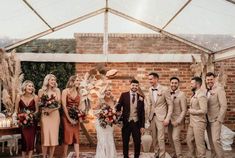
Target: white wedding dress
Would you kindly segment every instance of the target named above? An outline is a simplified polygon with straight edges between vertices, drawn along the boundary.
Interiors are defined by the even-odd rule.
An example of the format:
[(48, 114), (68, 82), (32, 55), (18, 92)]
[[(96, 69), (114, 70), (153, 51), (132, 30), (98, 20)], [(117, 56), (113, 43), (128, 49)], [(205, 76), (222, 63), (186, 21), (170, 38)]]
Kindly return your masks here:
[(114, 141), (114, 137), (113, 133), (114, 131), (113, 127), (109, 126), (109, 125), (105, 127), (107, 128), (102, 128), (99, 123), (98, 119), (96, 119), (95, 124), (95, 126), (97, 134), (97, 145), (95, 158), (117, 158), (116, 148), (115, 145)]

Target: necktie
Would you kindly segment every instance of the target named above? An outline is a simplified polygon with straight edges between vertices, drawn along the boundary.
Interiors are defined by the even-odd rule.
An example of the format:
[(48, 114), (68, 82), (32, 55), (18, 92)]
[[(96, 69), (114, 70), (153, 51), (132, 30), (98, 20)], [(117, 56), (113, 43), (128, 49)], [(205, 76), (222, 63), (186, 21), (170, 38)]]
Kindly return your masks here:
[(152, 89), (152, 91), (158, 91), (158, 89)]
[(173, 91), (169, 93), (172, 95), (175, 94), (175, 91)]
[(207, 92), (208, 92), (213, 89), (211, 88), (207, 88)]
[(132, 104), (136, 103), (135, 102), (135, 94), (132, 94)]

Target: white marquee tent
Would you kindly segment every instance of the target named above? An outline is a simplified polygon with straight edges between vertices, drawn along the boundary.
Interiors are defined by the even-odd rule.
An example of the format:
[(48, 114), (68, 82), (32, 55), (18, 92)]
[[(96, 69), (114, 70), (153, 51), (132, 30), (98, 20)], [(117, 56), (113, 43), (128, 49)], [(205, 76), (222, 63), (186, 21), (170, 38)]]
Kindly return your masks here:
[[(40, 38), (73, 38), (74, 32), (85, 32), (104, 33), (104, 43), (108, 43), (108, 33), (143, 33), (162, 34), (185, 43), (203, 51), (208, 54), (223, 54), (223, 58), (234, 57), (235, 55), (235, 0), (0, 0), (0, 47), (4, 47), (7, 51), (32, 40)], [(107, 51), (107, 44), (105, 44), (104, 52)]]

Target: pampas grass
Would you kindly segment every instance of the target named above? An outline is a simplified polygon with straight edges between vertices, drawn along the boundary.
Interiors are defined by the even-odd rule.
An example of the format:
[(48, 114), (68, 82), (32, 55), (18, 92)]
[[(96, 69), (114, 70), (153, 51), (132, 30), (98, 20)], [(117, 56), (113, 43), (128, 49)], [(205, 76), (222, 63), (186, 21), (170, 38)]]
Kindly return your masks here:
[(220, 70), (219, 68), (219, 73), (216, 79), (217, 82), (220, 86), (225, 87), (227, 82), (228, 75), (226, 73), (224, 65), (221, 65)]
[(23, 75), (21, 69), (21, 64), (19, 59), (17, 58), (15, 50), (12, 51), (8, 57), (7, 53), (2, 49), (0, 49), (0, 65), (1, 63), (0, 70), (0, 79), (2, 83), (3, 87), (3, 89), (2, 100), (8, 114), (12, 114), (14, 111), (14, 107), (17, 94), (19, 94), (20, 90), (20, 87), (23, 80)]

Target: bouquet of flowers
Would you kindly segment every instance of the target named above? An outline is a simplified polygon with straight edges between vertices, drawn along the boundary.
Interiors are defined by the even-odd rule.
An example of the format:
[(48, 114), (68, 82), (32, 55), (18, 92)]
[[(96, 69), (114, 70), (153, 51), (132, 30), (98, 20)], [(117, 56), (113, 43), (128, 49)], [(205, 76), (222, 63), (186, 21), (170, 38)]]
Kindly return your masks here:
[[(51, 95), (50, 98), (47, 94), (43, 94), (41, 98), (41, 101), (39, 103), (39, 107), (43, 109), (43, 108), (47, 108), (52, 109), (57, 108), (59, 107), (59, 103), (56, 99), (54, 95)], [(48, 112), (44, 112), (45, 115), (49, 115), (49, 114)]]
[(104, 128), (106, 128), (107, 125), (112, 126), (114, 126), (112, 125), (118, 123), (118, 117), (114, 109), (113, 110), (110, 106), (106, 105), (108, 106), (103, 107), (99, 113), (98, 115), (98, 119), (101, 127)]
[(23, 127), (24, 128), (31, 127), (34, 123), (34, 115), (30, 110), (24, 109), (23, 112), (18, 114), (17, 117), (18, 122), (19, 126)]
[(86, 115), (83, 111), (79, 110), (77, 106), (73, 106), (69, 108), (68, 111), (70, 118), (74, 120), (75, 121), (79, 121), (77, 120), (84, 121), (86, 117)]

